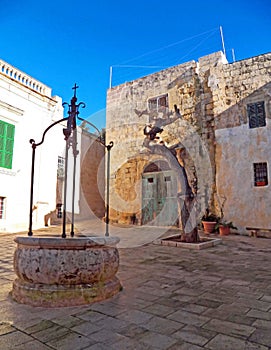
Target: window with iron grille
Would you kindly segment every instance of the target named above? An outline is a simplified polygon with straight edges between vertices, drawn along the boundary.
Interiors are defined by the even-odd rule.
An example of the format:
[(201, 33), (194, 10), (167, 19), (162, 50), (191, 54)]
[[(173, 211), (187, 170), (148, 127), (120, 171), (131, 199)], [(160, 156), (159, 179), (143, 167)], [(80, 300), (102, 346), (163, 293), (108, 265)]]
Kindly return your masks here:
[(267, 186), (268, 184), (268, 178), (267, 163), (265, 162), (261, 162), (263, 163), (254, 163), (254, 186), (258, 187), (261, 186)]
[(164, 94), (166, 95), (157, 96), (159, 97), (152, 98), (148, 100), (148, 106), (149, 110), (153, 111), (162, 112), (167, 110), (168, 108), (168, 94)]
[(0, 197), (0, 219), (4, 219), (5, 209), (5, 197)]
[(0, 167), (10, 169), (12, 168), (13, 150), (14, 140), (15, 126), (11, 124), (4, 122), (0, 120)]
[(58, 178), (62, 178), (64, 177), (65, 169), (65, 158), (60, 156), (58, 156), (58, 161), (57, 176)]
[(62, 218), (62, 203), (58, 203), (56, 207), (57, 209), (57, 218)]
[(266, 122), (265, 109), (264, 101), (260, 101), (262, 102), (252, 103), (247, 105), (247, 110), (249, 121), (249, 128), (255, 128), (262, 127), (266, 126)]

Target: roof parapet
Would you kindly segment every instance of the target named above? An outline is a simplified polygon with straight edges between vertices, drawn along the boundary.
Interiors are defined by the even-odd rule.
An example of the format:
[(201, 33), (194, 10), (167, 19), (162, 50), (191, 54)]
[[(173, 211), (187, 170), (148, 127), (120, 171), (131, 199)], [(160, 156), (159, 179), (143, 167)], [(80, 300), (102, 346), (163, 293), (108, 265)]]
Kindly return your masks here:
[(6, 62), (2, 60), (0, 60), (0, 73), (14, 80), (28, 88), (32, 89), (36, 92), (46, 96), (50, 98), (52, 97), (51, 95), (52, 89), (44, 84), (16, 68)]

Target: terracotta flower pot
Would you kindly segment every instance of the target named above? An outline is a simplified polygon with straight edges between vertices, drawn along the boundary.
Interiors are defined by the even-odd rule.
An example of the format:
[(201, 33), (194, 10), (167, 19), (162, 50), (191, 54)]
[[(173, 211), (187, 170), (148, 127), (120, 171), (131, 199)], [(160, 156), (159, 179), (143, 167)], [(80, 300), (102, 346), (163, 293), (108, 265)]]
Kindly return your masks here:
[(222, 236), (231, 234), (230, 233), (230, 227), (226, 226), (220, 226), (219, 229), (219, 234)]
[(215, 231), (215, 227), (217, 223), (215, 222), (206, 221), (202, 221), (203, 226), (205, 234), (206, 233), (213, 233)]

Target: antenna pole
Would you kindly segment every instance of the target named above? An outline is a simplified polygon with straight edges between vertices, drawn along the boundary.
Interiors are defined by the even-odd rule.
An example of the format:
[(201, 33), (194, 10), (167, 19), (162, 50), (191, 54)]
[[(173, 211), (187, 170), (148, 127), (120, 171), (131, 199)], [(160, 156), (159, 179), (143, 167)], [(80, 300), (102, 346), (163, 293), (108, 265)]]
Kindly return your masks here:
[(110, 90), (112, 87), (112, 78), (113, 68), (114, 67), (110, 66), (110, 71), (109, 86)]
[(232, 50), (232, 58), (234, 63), (236, 61), (235, 57), (235, 53), (233, 47)]
[(226, 58), (225, 46), (224, 43), (224, 39), (223, 35), (222, 26), (220, 26), (220, 32), (222, 44), (223, 50), (223, 52)]

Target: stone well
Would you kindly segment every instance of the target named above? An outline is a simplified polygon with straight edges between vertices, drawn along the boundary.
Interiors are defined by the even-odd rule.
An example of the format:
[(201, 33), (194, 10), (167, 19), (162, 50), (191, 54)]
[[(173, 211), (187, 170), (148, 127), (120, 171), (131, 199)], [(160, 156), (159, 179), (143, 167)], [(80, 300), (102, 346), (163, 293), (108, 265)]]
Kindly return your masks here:
[(17, 302), (34, 306), (54, 307), (84, 305), (111, 297), (121, 290), (121, 285), (119, 280), (116, 276), (119, 264), (119, 254), (116, 246), (119, 241), (118, 237), (87, 237), (73, 238), (39, 237), (18, 237), (14, 240), (17, 244), (14, 256), (14, 269), (17, 277), (13, 283), (12, 296)]

